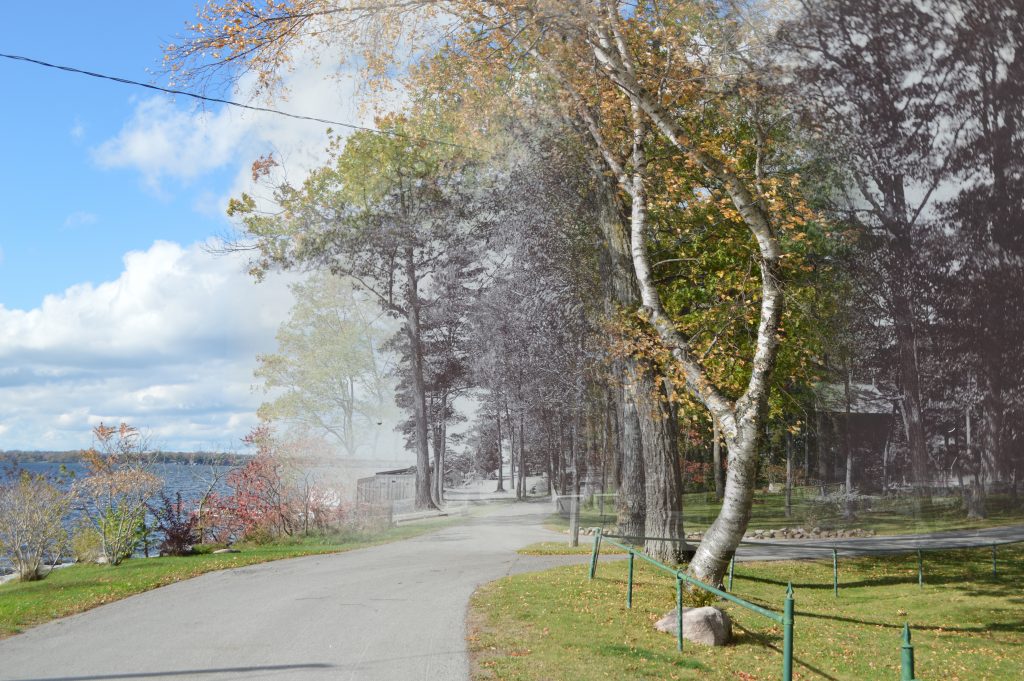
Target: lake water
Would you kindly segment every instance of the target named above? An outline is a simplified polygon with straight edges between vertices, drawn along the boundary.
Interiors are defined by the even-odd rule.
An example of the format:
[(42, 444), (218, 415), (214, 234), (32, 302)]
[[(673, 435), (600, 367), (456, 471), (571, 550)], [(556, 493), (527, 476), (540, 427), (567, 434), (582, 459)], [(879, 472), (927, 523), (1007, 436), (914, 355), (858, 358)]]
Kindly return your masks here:
[[(219, 477), (214, 487), (214, 491), (223, 495), (231, 493), (224, 479), (231, 467), (196, 464), (161, 463), (150, 466), (152, 472), (164, 480), (164, 490), (172, 500), (179, 491), (185, 503), (199, 499), (209, 488), (215, 477)], [(33, 474), (44, 474), (51, 477), (61, 475), (63, 465), (64, 477), (71, 473), (79, 480), (87, 475), (87, 468), (80, 463), (21, 462), (17, 468)], [(0, 557), (0, 574), (10, 573), (11, 569), (9, 564)], [(12, 472), (4, 467), (0, 472), (0, 479), (7, 478)], [(68, 520), (68, 526), (73, 525), (78, 516), (74, 512)]]
[[(206, 492), (214, 477), (219, 476), (220, 479), (214, 489), (219, 493), (228, 493), (228, 488), (224, 480), (225, 474), (232, 468), (228, 466), (194, 465), (174, 463), (159, 463), (150, 465), (149, 470), (165, 481), (164, 490), (171, 498), (180, 491), (184, 500), (197, 499)], [(50, 477), (60, 475), (62, 466), (69, 473), (80, 479), (87, 476), (87, 468), (81, 463), (22, 462), (18, 467), (33, 474), (44, 474)], [(7, 477), (8, 473), (5, 469), (0, 474), (0, 479)]]

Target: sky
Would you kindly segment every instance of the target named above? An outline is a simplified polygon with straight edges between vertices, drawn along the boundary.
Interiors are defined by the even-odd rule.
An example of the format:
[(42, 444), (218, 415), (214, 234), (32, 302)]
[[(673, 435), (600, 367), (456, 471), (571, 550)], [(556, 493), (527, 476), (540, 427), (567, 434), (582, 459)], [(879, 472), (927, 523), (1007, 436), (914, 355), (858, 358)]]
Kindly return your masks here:
[[(124, 420), (148, 432), (155, 446), (168, 450), (232, 449), (256, 421), (255, 410), (263, 396), (252, 388), (256, 354), (275, 350), (274, 334), (290, 308), (289, 275), (275, 276), (257, 285), (246, 273), (245, 255), (214, 255), (208, 247), (212, 239), (232, 232), (225, 210), (228, 199), (252, 188), (250, 165), (260, 155), (273, 152), (293, 182), (324, 159), (326, 125), (212, 105), (198, 109), (194, 101), (0, 58), (0, 151), (0, 382), (0, 449), (75, 449), (89, 446), (94, 425)], [(162, 46), (178, 37), (195, 13), (195, 2), (187, 1), (83, 3), (60, 0), (49, 3), (18, 3), (7, 6), (0, 27), (0, 52), (161, 85)], [(295, 113), (354, 123), (370, 123), (354, 103), (350, 87), (325, 78), (324, 68), (299, 58), (296, 70), (287, 77), (291, 95), (276, 107)], [(244, 91), (211, 93), (246, 102)]]

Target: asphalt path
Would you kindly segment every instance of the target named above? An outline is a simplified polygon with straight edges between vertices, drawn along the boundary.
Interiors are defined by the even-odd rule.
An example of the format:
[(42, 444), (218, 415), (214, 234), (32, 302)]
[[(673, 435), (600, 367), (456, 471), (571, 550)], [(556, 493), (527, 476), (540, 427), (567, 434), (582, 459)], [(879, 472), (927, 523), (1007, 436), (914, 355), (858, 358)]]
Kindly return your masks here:
[(478, 585), (510, 574), (587, 561), (588, 556), (533, 557), (516, 554), (516, 549), (533, 542), (566, 538), (540, 526), (551, 507), (549, 503), (503, 504), (494, 512), (425, 536), (345, 553), (292, 559), (207, 574), (30, 629), (24, 633), (0, 642), (0, 679), (24, 681), (93, 681), (123, 679), (196, 679), (202, 681), (227, 681), (239, 679), (362, 681), (465, 680), (469, 678), (465, 615), (469, 598)]

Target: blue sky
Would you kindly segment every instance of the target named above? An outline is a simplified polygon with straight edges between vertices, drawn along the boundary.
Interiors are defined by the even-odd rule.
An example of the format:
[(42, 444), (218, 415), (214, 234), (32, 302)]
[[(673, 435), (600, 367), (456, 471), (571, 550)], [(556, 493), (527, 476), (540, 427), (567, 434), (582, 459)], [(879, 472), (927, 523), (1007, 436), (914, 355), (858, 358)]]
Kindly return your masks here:
[[(0, 59), (2, 155), (0, 229), (0, 449), (70, 449), (88, 446), (90, 429), (99, 422), (125, 420), (150, 432), (156, 445), (167, 449), (232, 448), (256, 420), (254, 412), (263, 396), (251, 385), (256, 353), (274, 351), (274, 333), (291, 306), (287, 277), (277, 277), (256, 286), (245, 272), (245, 257), (217, 257), (202, 247), (204, 242), (231, 229), (223, 210), (229, 197), (252, 190), (249, 166), (256, 157), (272, 151), (293, 183), (324, 160), (325, 126), (216, 106), (206, 109), (143, 89)], [(164, 44), (179, 35), (196, 11), (192, 1), (164, 0), (157, 2), (67, 2), (9, 4), (0, 27), (0, 51), (136, 80), (166, 84), (158, 75)], [(295, 70), (285, 76), (291, 94), (280, 109), (352, 123), (369, 123), (355, 106), (351, 85), (325, 79), (331, 64), (316, 64), (297, 53)], [(245, 100), (244, 83), (240, 92), (215, 94)]]
[[(111, 280), (120, 272), (125, 251), (146, 248), (159, 238), (190, 243), (225, 230), (223, 216), (195, 211), (196, 202), (212, 187), (228, 188), (231, 172), (225, 167), (188, 182), (170, 180), (158, 192), (133, 168), (102, 167), (95, 158), (95, 148), (117, 134), (141, 100), (153, 96), (145, 90), (0, 59), (0, 80), (4, 85), (6, 103), (0, 110), (5, 162), (0, 168), (0, 185), (6, 198), (0, 217), (0, 247), (4, 252), (0, 271), (0, 304), (25, 309), (38, 305), (45, 294), (60, 291), (76, 282)], [(161, 45), (174, 37), (194, 13), (194, 3), (163, 0), (159, 2), (51, 3), (15, 3), (5, 7), (5, 19), (0, 25), (0, 51), (149, 82), (161, 65)], [(179, 101), (182, 110), (192, 106)]]

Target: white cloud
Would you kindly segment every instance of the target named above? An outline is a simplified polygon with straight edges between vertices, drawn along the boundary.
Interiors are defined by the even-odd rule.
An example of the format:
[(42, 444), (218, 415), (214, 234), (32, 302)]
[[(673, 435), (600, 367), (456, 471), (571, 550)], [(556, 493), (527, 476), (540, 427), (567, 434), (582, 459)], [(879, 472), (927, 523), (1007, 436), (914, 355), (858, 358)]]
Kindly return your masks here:
[[(324, 162), (328, 124), (220, 105), (198, 111), (162, 96), (138, 101), (131, 119), (115, 137), (107, 140), (93, 150), (94, 161), (104, 168), (133, 168), (141, 173), (147, 185), (156, 191), (164, 191), (163, 182), (169, 179), (187, 184), (215, 170), (227, 169), (236, 176), (231, 186), (221, 197), (206, 190), (198, 203), (200, 212), (222, 213), (228, 197), (252, 189), (251, 162), (261, 156), (272, 152), (292, 182), (300, 182), (309, 170)], [(319, 63), (308, 54), (300, 54), (293, 60), (294, 68), (284, 78), (287, 95), (271, 103), (248, 100), (251, 80), (243, 80), (233, 96), (236, 100), (300, 115), (360, 125), (372, 125), (372, 114), (357, 107), (355, 79), (337, 76), (326, 58)], [(333, 126), (337, 132), (345, 132), (344, 128)]]
[(238, 113), (226, 107), (217, 114), (206, 111), (191, 113), (180, 110), (167, 98), (149, 98), (137, 104), (133, 117), (115, 138), (106, 141), (93, 150), (94, 160), (104, 168), (133, 167), (142, 172), (148, 184), (157, 188), (162, 177), (169, 176), (188, 181), (225, 164), (233, 157), (248, 128)]
[(256, 285), (245, 272), (245, 257), (211, 255), (199, 243), (186, 248), (174, 243), (156, 242), (147, 250), (125, 254), (123, 272), (116, 280), (97, 284), (82, 283), (46, 298), (38, 308), (26, 310), (0, 308), (0, 424), (0, 449), (33, 448), (76, 448), (88, 445), (90, 428), (98, 422), (124, 420), (151, 431), (157, 444), (172, 449), (223, 446), (238, 439), (253, 424), (260, 397), (251, 390), (255, 354), (274, 350), (274, 333), (290, 307), (292, 297), (282, 276)]
[(76, 211), (66, 217), (63, 223), (65, 227), (71, 228), (95, 224), (98, 220), (98, 216), (92, 213), (85, 211)]
[(76, 119), (74, 124), (69, 131), (69, 133), (73, 139), (80, 140), (84, 137), (85, 133), (85, 127), (80, 121)]

